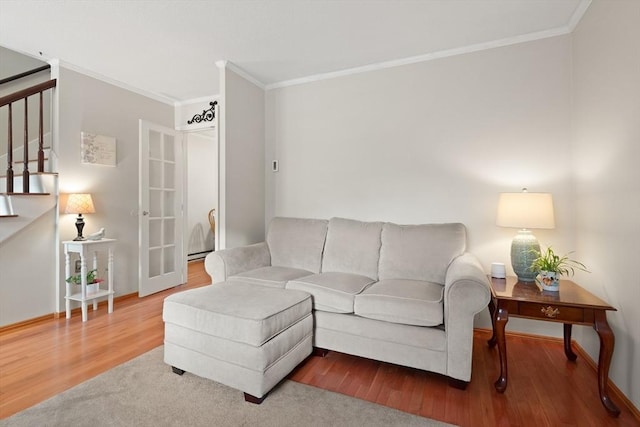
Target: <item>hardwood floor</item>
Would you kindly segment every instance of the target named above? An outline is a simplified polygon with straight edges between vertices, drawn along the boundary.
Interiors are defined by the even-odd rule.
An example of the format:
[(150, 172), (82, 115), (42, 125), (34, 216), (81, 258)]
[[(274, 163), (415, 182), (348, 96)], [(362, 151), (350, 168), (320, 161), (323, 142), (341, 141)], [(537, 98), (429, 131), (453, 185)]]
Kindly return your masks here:
[[(333, 352), (324, 357), (311, 356), (288, 377), (292, 380), (349, 395), (416, 414), (464, 426), (640, 426), (639, 422), (614, 393), (613, 398), (622, 411), (619, 418), (609, 417), (598, 399), (596, 371), (579, 351), (577, 363), (567, 361), (560, 340), (508, 335), (509, 363), (509, 387), (504, 395), (498, 394), (493, 387), (499, 368), (496, 350), (487, 347), (488, 331), (475, 331), (474, 342), (473, 379), (465, 391), (449, 387), (445, 377), (417, 370)], [(78, 310), (69, 321), (63, 317), (0, 330), (0, 418), (5, 418), (163, 344), (162, 301), (171, 293), (208, 284), (210, 279), (204, 271), (202, 262), (191, 262), (189, 266), (188, 284), (144, 298), (130, 297), (117, 300), (112, 315), (106, 314), (106, 304), (101, 304), (97, 312), (89, 310), (89, 320), (82, 324)]]

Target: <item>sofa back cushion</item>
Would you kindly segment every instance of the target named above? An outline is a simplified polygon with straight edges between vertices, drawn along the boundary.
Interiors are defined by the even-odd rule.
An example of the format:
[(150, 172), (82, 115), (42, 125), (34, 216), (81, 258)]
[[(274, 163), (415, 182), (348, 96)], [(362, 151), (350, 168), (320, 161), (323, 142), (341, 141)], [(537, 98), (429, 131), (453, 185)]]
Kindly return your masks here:
[(327, 225), (328, 221), (315, 219), (291, 218), (276, 217), (270, 222), (266, 239), (270, 253), (272, 266), (286, 267), (307, 270), (315, 274), (320, 272), (323, 249), (327, 232)]
[(322, 272), (335, 272), (356, 274), (377, 280), (379, 255), (381, 240), (382, 222), (368, 222), (339, 218), (332, 218), (329, 223), (322, 264)]
[(466, 230), (463, 224), (458, 223), (442, 224), (404, 225), (385, 223), (382, 230), (379, 270), (379, 280), (392, 279), (398, 279), (421, 280), (444, 285), (447, 268), (454, 258), (464, 253), (466, 246)]

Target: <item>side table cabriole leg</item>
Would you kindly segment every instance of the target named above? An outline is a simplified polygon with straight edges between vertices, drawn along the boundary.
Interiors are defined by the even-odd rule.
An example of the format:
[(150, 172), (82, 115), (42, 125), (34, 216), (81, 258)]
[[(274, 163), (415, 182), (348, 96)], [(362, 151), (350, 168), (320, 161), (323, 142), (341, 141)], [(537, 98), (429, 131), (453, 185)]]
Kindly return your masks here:
[(564, 348), (565, 354), (568, 360), (573, 361), (577, 360), (577, 355), (573, 351), (571, 346), (572, 324), (566, 323), (564, 325)]
[(496, 307), (494, 302), (493, 299), (490, 299), (488, 306), (492, 324), (492, 335), (490, 339), (488, 340), (488, 344), (492, 349), (496, 344)]
[(507, 355), (506, 348), (505, 329), (508, 318), (508, 310), (502, 307), (498, 307), (496, 311), (494, 332), (495, 332), (499, 352), (500, 366), (500, 375), (494, 384), (497, 391), (503, 394), (507, 387)]
[(602, 403), (610, 415), (617, 417), (620, 413), (619, 409), (612, 401), (608, 394), (608, 374), (615, 341), (614, 335), (607, 321), (606, 312), (602, 310), (595, 310), (595, 318), (594, 327), (600, 339), (600, 347), (598, 365), (598, 382), (600, 398)]

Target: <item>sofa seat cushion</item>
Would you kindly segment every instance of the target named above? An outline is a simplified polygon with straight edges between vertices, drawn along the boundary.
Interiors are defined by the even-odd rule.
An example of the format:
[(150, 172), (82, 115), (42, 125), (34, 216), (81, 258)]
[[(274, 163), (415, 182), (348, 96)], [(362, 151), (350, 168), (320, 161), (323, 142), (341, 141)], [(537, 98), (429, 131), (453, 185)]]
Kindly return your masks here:
[[(331, 331), (330, 336), (347, 335), (350, 342), (357, 342), (363, 339), (376, 343), (389, 343), (407, 346), (422, 350), (429, 350), (441, 352), (447, 352), (447, 337), (443, 326), (425, 327), (393, 323), (366, 318), (353, 314), (346, 315), (337, 313), (321, 312), (315, 311), (313, 315), (314, 319), (314, 335), (322, 334), (326, 336), (325, 331)], [(320, 347), (329, 349), (334, 348), (333, 342), (329, 345), (323, 338)], [(375, 343), (370, 351), (375, 352), (379, 350)]]
[(420, 326), (436, 326), (443, 323), (443, 302), (444, 286), (435, 283), (422, 281), (398, 279), (389, 279), (377, 282), (366, 289), (360, 294), (355, 296), (355, 302), (354, 311), (356, 315), (373, 319), (396, 323)]
[(294, 280), (289, 281), (286, 286), (287, 289), (304, 291), (310, 293), (313, 298), (313, 309), (318, 310), (340, 313), (354, 313), (354, 296), (360, 293), (368, 286), (376, 281), (368, 277), (349, 273), (327, 272), (309, 276)]
[(262, 345), (311, 313), (311, 296), (305, 292), (277, 289), (236, 281), (227, 281), (222, 283), (189, 290), (170, 295), (164, 300), (163, 313), (163, 320), (201, 333), (257, 347)]
[(286, 267), (272, 266), (268, 266), (246, 271), (238, 274), (229, 278), (229, 280), (240, 280), (244, 282), (271, 287), (280, 288), (284, 288), (286, 283), (290, 280), (314, 274), (311, 271), (300, 269)]

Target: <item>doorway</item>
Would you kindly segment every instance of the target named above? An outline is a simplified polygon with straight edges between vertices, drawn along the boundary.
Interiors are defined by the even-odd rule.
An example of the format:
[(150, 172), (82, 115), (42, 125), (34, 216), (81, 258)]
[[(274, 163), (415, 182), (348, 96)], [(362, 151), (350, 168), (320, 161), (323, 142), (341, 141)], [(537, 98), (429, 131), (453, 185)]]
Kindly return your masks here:
[(204, 258), (209, 253), (215, 250), (215, 238), (218, 207), (218, 144), (217, 131), (214, 127), (197, 131), (185, 132), (186, 142), (185, 146), (186, 156), (186, 188), (187, 212), (186, 225), (186, 241), (187, 259), (190, 261)]

